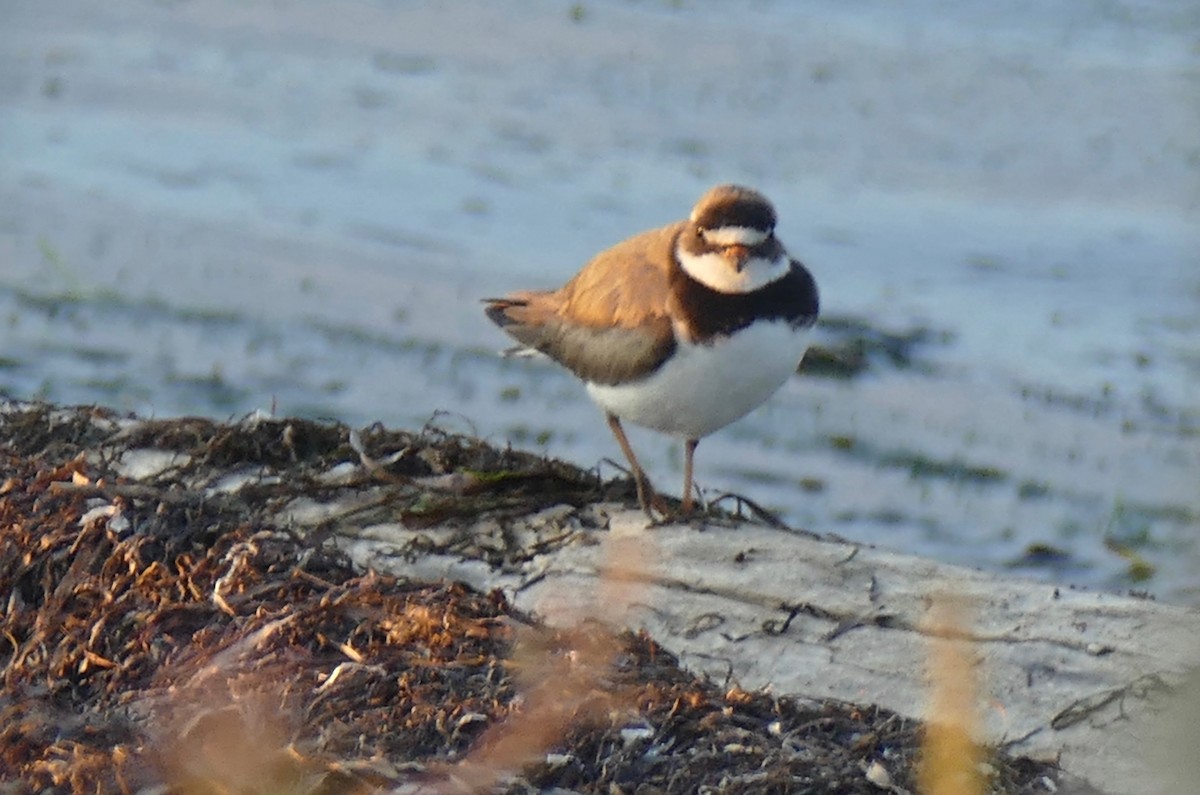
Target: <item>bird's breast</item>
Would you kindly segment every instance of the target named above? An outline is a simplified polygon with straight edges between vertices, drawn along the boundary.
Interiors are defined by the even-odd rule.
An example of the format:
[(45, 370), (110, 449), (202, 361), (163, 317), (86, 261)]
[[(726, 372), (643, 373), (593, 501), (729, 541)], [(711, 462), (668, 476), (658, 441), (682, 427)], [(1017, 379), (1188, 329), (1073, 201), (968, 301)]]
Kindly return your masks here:
[(764, 402), (793, 375), (808, 345), (810, 328), (799, 328), (781, 319), (754, 323), (727, 335), (718, 335), (698, 343), (680, 341), (673, 355), (648, 376), (616, 385), (587, 384), (588, 393), (602, 408), (638, 425), (685, 438), (701, 438), (738, 419)]

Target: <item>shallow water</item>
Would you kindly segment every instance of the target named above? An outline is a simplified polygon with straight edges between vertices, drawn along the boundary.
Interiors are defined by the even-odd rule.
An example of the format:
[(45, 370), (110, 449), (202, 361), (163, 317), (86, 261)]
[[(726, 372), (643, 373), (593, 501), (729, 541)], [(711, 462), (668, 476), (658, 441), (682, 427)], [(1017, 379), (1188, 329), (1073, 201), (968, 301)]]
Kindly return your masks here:
[[(620, 454), (577, 382), (548, 364), (495, 358), (505, 341), (479, 314), (478, 297), (561, 282), (601, 246), (683, 215), (703, 188), (722, 179), (754, 183), (778, 203), (782, 237), (819, 278), (827, 318), (822, 343), (853, 343), (851, 329), (923, 333), (906, 360), (875, 354), (865, 374), (851, 379), (798, 377), (760, 411), (701, 443), (696, 477), (709, 495), (739, 491), (811, 529), (989, 568), (1010, 567), (1057, 582), (1148, 589), (1166, 598), (1200, 603), (1200, 265), (1194, 219), (1200, 200), (1200, 71), (1196, 63), (1200, 19), (1191, 3), (919, 3), (899, 15), (891, 4), (754, 4), (735, 16), (707, 4), (589, 2), (577, 21), (558, 3), (310, 3), (11, 4), (0, 43), (0, 392), (14, 397), (101, 403), (161, 416), (195, 412), (230, 418), (254, 409), (414, 427), (441, 411), (440, 423), (592, 465)], [(681, 445), (636, 431), (632, 440), (663, 490), (679, 488)]]

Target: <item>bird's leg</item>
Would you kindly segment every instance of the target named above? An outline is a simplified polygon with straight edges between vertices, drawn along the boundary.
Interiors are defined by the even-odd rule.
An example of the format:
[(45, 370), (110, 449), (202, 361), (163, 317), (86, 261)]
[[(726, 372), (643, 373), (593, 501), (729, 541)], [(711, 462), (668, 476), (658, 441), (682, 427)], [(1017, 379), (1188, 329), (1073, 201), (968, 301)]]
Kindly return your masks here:
[(652, 523), (657, 521), (651, 508), (659, 509), (660, 513), (667, 514), (661, 499), (657, 494), (639, 464), (630, 445), (619, 419), (615, 414), (607, 413), (606, 418), (610, 427), (631, 467), (635, 482), (640, 506)]
[(699, 439), (688, 439), (685, 443), (684, 486), (680, 513), (685, 516), (690, 514), (693, 509), (693, 462), (695, 450), (698, 444)]

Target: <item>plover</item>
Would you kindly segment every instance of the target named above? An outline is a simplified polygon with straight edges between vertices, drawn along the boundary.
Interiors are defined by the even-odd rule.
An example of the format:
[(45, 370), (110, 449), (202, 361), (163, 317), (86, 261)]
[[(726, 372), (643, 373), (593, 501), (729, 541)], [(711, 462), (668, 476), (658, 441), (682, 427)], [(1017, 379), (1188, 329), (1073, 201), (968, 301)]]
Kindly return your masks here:
[(720, 185), (703, 194), (686, 220), (638, 234), (598, 254), (559, 290), (521, 291), (502, 298), (485, 299), (487, 316), (524, 347), (549, 356), (585, 382), (587, 391), (601, 409), (633, 472), (640, 506), (653, 523), (655, 509), (666, 518), (672, 512), (654, 490), (636, 458), (621, 424), (624, 420), (683, 439), (685, 454), (681, 514), (693, 512), (693, 457), (699, 440), (741, 417), (767, 400), (794, 374), (807, 348), (809, 333), (818, 315), (818, 294), (814, 278), (802, 264), (790, 258), (774, 231), (777, 219), (773, 205), (758, 191), (735, 185)]

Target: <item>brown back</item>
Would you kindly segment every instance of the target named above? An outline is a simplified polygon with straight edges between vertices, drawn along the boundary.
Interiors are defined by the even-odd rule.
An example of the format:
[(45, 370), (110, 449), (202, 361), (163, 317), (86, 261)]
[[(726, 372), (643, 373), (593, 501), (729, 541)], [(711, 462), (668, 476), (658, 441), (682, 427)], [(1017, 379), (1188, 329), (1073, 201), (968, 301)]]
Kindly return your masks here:
[(587, 381), (613, 385), (652, 373), (674, 350), (674, 332), (667, 311), (675, 241), (685, 223), (681, 222), (639, 234), (600, 253), (558, 291), (522, 292), (489, 303), (488, 315), (518, 341), (551, 357)]

